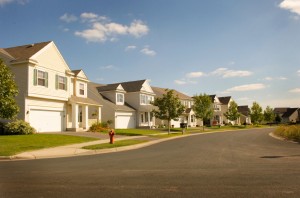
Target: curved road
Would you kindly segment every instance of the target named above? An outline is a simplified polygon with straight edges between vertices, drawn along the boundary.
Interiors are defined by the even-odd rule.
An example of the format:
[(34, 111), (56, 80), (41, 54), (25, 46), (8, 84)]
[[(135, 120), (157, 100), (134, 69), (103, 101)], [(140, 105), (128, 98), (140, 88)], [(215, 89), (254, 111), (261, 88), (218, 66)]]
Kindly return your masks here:
[(300, 145), (275, 139), (267, 135), (274, 129), (261, 129), (236, 132), (227, 132), (192, 136), (165, 142), (140, 149), (123, 152), (88, 156), (54, 159), (49, 159), (26, 161), (0, 161), (0, 197), (126, 197), (262, 197), (300, 197)]

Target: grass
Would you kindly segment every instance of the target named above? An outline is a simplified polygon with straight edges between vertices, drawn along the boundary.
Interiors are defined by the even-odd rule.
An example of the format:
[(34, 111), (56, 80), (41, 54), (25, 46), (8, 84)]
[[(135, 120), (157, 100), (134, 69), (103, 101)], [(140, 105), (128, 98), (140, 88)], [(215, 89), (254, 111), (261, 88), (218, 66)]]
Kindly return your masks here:
[(35, 134), (31, 135), (16, 135), (4, 136), (0, 136), (0, 156), (8, 156), (15, 155), (15, 154), (28, 151), (53, 147), (66, 145), (70, 144), (81, 143), (90, 141), (99, 140), (98, 139), (86, 137), (82, 137), (66, 135), (50, 134)]
[(107, 143), (94, 145), (86, 146), (82, 148), (84, 149), (97, 150), (102, 149), (113, 148), (126, 146), (138, 144), (147, 142), (147, 140), (121, 140), (119, 141), (115, 141), (114, 144)]
[(117, 135), (135, 136), (145, 136), (155, 134), (163, 133), (164, 132), (156, 129), (116, 129), (115, 131)]
[(294, 125), (290, 126), (280, 126), (275, 130), (274, 134), (284, 138), (288, 140), (292, 140), (300, 143), (300, 126), (298, 125)]

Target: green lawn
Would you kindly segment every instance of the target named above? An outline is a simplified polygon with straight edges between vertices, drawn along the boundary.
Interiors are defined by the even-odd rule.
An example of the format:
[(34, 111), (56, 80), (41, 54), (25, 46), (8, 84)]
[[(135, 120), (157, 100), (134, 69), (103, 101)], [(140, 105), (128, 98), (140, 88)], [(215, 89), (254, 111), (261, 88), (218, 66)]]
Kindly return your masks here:
[(115, 131), (117, 135), (135, 136), (142, 136), (146, 135), (145, 136), (149, 135), (156, 134), (164, 133), (164, 131), (162, 131), (154, 129), (116, 129)]
[(126, 146), (138, 144), (143, 143), (148, 141), (146, 140), (136, 140), (132, 139), (134, 140), (125, 140), (115, 141), (114, 144), (107, 143), (94, 145), (88, 146), (83, 147), (83, 149), (97, 150), (100, 149), (113, 148)]
[(64, 145), (80, 143), (97, 140), (96, 138), (82, 137), (66, 135), (52, 134), (35, 134), (31, 135), (18, 135), (4, 136), (0, 136), (0, 156), (10, 156), (19, 153), (31, 150), (34, 150), (46, 148), (60, 146)]

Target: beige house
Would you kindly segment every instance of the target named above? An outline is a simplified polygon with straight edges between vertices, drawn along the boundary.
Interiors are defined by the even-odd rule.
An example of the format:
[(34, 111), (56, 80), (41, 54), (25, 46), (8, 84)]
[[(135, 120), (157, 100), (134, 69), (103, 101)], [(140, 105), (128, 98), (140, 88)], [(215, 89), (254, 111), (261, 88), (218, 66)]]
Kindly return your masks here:
[(212, 101), (213, 109), (213, 117), (214, 118), (210, 119), (209, 123), (205, 123), (207, 124), (214, 125), (223, 125), (223, 117), (222, 104), (218, 97), (215, 95), (210, 95), (211, 101)]
[(238, 106), (238, 112), (241, 114), (239, 120), (238, 118), (238, 123), (241, 124), (251, 124), (251, 121), (250, 110), (248, 106), (249, 105), (244, 105), (242, 106)]
[(90, 83), (89, 87), (92, 89), (95, 94), (98, 93), (98, 101), (104, 104), (102, 113), (102, 117), (103, 121), (112, 120), (113, 122), (113, 127), (117, 129), (124, 128), (152, 128), (155, 124), (155, 120), (153, 117), (152, 111), (154, 107), (149, 103), (154, 100), (155, 94), (149, 84), (148, 80), (139, 80), (137, 81), (133, 81), (102, 85), (93, 83), (95, 84)]
[[(26, 45), (8, 48), (0, 48), (0, 56), (15, 75), (15, 80), (19, 89), (19, 93), (16, 100), (20, 108), (20, 112), (17, 117), (28, 122), (39, 132), (50, 132), (70, 130), (74, 131), (87, 130), (89, 127), (89, 119), (94, 119), (101, 120), (101, 104), (87, 97), (87, 85), (89, 81), (82, 70), (71, 70), (65, 61), (53, 41), (45, 42)], [(92, 107), (97, 110), (99, 116), (97, 118), (93, 117), (89, 111)]]
[[(173, 127), (178, 128), (180, 127), (180, 123), (186, 123), (188, 127), (191, 127), (202, 126), (203, 124), (202, 120), (198, 119), (196, 119), (195, 114), (192, 108), (192, 107), (194, 103), (193, 98), (182, 93), (178, 91), (174, 90), (174, 94), (177, 95), (181, 102), (185, 107), (186, 108), (184, 112), (178, 119), (179, 120), (171, 120), (171, 121), (170, 125)], [(166, 89), (157, 87), (152, 87), (153, 90), (156, 96), (157, 97), (161, 97), (166, 93)], [(157, 119), (156, 124), (159, 125), (165, 125), (167, 124), (166, 121), (165, 121)]]

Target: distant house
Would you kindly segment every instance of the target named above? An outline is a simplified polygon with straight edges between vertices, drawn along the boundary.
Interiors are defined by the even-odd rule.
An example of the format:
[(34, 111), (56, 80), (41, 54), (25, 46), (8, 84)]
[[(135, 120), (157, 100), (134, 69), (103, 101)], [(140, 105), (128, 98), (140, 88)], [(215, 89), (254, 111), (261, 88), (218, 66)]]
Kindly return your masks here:
[(238, 122), (241, 124), (251, 124), (251, 121), (250, 110), (248, 106), (249, 105), (245, 105), (243, 106), (238, 106), (238, 112), (241, 114)]
[(274, 108), (274, 113), (282, 118), (282, 123), (295, 123), (300, 121), (300, 109), (298, 108)]
[[(171, 120), (171, 121), (170, 125), (176, 128), (178, 128), (180, 127), (180, 123), (186, 123), (188, 127), (191, 127), (202, 126), (203, 124), (202, 120), (198, 119), (196, 119), (195, 114), (192, 108), (194, 103), (193, 98), (182, 93), (176, 90), (173, 90), (175, 95), (180, 99), (181, 103), (185, 106), (185, 110), (183, 114), (180, 116), (178, 120)], [(153, 90), (155, 94), (155, 97), (162, 97), (164, 93), (165, 94), (167, 89), (166, 88), (152, 87)], [(159, 125), (165, 125), (167, 124), (166, 121), (160, 120), (156, 118), (156, 124)]]
[(218, 97), (215, 95), (208, 95), (210, 96), (213, 107), (213, 118), (208, 121), (210, 123), (206, 123), (204, 124), (215, 125), (223, 125), (223, 117), (222, 104)]
[(90, 83), (89, 86), (92, 95), (94, 95), (94, 99), (98, 99), (103, 105), (102, 117), (103, 121), (112, 120), (113, 122), (113, 127), (117, 129), (124, 128), (152, 128), (155, 124), (155, 120), (153, 117), (152, 111), (154, 107), (149, 103), (154, 100), (155, 94), (149, 84), (148, 80), (137, 80), (139, 81), (119, 82), (121, 83), (107, 84), (106, 85), (100, 84)]
[(93, 118), (92, 113), (88, 110), (93, 107), (96, 111), (101, 113), (101, 108), (102, 104), (87, 97), (87, 85), (89, 81), (87, 77), (82, 70), (71, 70), (52, 40), (47, 42), (37, 43), (14, 47), (0, 49), (0, 56), (15, 75), (15, 81), (19, 89), (19, 93), (16, 100), (20, 108), (18, 118), (28, 122), (39, 132), (50, 132), (70, 130), (74, 131), (87, 130), (89, 127), (89, 120), (94, 119), (101, 120), (100, 113), (98, 113), (99, 117)]
[(221, 104), (221, 110), (222, 120), (223, 120), (222, 124), (226, 124), (230, 123), (233, 124), (237, 124), (237, 121), (228, 120), (224, 115), (228, 110), (230, 105), (230, 102), (234, 101), (233, 100), (231, 96), (227, 96), (225, 97), (218, 97), (219, 100)]

